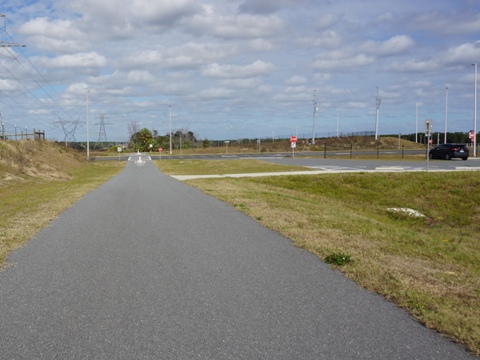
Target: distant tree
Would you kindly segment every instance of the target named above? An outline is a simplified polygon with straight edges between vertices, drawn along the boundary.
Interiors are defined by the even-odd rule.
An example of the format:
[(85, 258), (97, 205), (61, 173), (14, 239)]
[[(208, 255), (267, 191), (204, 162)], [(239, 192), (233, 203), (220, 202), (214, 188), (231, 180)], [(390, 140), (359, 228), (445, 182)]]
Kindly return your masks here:
[(155, 144), (152, 134), (150, 130), (146, 128), (142, 129), (131, 136), (130, 141), (134, 148), (140, 151), (149, 151), (150, 149), (150, 144)]
[(207, 148), (211, 146), (211, 144), (209, 140), (208, 139), (204, 139), (202, 144), (203, 148)]
[(140, 131), (140, 126), (138, 122), (134, 120), (135, 121), (131, 121), (128, 125), (128, 133), (131, 138), (135, 134)]

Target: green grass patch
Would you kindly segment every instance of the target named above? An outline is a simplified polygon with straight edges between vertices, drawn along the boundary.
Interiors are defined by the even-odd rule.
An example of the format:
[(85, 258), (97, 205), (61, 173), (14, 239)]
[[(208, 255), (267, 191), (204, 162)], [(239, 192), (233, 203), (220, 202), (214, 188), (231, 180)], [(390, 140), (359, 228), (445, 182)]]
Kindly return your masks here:
[(171, 175), (208, 175), (213, 174), (217, 175), (226, 174), (254, 173), (263, 172), (303, 171), (309, 170), (307, 167), (291, 166), (270, 163), (265, 161), (251, 159), (209, 160), (196, 160), (180, 159), (178, 160), (159, 160), (155, 161), (156, 165), (165, 173)]

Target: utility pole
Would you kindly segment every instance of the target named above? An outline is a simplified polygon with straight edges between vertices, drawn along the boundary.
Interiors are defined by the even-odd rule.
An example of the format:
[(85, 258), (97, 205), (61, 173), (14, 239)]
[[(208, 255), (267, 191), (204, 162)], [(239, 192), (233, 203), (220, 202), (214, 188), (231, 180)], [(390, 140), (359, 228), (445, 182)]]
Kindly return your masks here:
[(444, 144), (448, 143), (447, 142), (447, 130), (448, 112), (448, 87), (446, 87), (446, 99), (445, 116), (445, 121), (444, 138)]
[(474, 66), (475, 71), (474, 78), (474, 139), (473, 137), (474, 157), (478, 156), (477, 155), (477, 142), (476, 144), (477, 130), (476, 124), (477, 122), (477, 63), (475, 63), (471, 65)]
[(86, 128), (87, 126), (86, 135), (87, 156), (87, 160), (90, 160), (90, 153), (89, 134), (89, 92), (91, 91), (87, 90), (86, 97)]
[(315, 145), (315, 123), (316, 111), (318, 110), (317, 105), (316, 89), (314, 89), (313, 92), (313, 105), (314, 105), (313, 109), (313, 113), (312, 138), (312, 145)]
[(375, 141), (379, 140), (378, 139), (378, 119), (379, 109), (381, 101), (381, 98), (379, 97), (378, 86), (377, 87), (376, 104), (376, 114), (375, 131)]
[(169, 120), (170, 126), (170, 136), (169, 153), (171, 156), (172, 152), (172, 130), (171, 113), (171, 107), (172, 107), (170, 103), (169, 105), (169, 118), (170, 122)]

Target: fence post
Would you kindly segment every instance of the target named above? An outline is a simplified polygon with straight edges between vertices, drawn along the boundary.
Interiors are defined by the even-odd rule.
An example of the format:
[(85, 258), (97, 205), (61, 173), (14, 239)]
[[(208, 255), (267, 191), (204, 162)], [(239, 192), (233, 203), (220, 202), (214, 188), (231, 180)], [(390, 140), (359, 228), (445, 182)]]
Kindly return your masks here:
[(326, 159), (327, 144), (325, 142), (324, 145), (324, 159)]
[(350, 150), (350, 159), (352, 159), (353, 149), (353, 143), (349, 144), (351, 145)]

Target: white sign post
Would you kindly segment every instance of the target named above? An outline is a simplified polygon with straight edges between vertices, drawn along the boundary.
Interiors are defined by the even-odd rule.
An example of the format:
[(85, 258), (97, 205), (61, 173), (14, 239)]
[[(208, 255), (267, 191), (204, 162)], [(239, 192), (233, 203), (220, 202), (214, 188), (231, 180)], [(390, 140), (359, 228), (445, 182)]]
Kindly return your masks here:
[(119, 162), (120, 160), (120, 154), (122, 151), (122, 147), (117, 147), (117, 151), (119, 154)]
[(295, 154), (294, 154), (296, 146), (297, 138), (296, 136), (291, 136), (290, 140), (291, 144), (292, 152), (292, 158), (294, 158)]
[(431, 120), (425, 120), (425, 133), (427, 141), (427, 156), (426, 154), (427, 161), (426, 170), (428, 173), (429, 167), (429, 158), (430, 140), (433, 125), (433, 121)]

